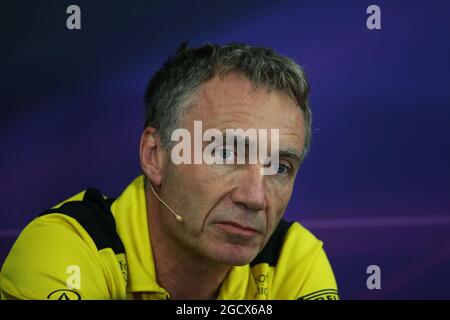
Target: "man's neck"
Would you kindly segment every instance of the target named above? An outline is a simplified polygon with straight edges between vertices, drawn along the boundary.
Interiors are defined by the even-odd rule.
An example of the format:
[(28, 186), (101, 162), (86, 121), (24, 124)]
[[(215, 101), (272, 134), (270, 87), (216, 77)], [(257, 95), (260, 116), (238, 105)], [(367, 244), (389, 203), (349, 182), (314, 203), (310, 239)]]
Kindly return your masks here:
[(162, 229), (159, 214), (160, 207), (157, 199), (153, 195), (147, 193), (147, 197), (148, 220), (149, 234), (150, 232), (157, 281), (159, 285), (169, 292), (171, 299), (195, 299), (204, 300), (217, 298), (221, 284), (225, 278), (230, 267), (225, 265), (215, 263), (190, 251), (186, 248), (181, 247), (172, 239), (167, 236)]

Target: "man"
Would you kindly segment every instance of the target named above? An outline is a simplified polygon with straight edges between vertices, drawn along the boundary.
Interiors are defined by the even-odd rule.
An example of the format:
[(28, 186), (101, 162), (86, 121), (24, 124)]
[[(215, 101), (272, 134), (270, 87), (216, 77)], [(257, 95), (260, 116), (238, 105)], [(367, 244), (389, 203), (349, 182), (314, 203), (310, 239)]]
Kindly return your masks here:
[[(298, 223), (290, 223), (281, 219), (292, 193), (295, 178), (309, 147), (311, 132), (311, 115), (308, 103), (308, 85), (302, 69), (290, 59), (278, 55), (269, 49), (237, 44), (221, 46), (208, 44), (192, 50), (183, 45), (151, 79), (146, 94), (146, 122), (140, 145), (140, 161), (143, 174), (135, 179), (117, 199), (108, 198), (96, 189), (88, 189), (43, 213), (26, 227), (14, 245), (2, 268), (0, 281), (1, 299), (337, 299), (337, 289), (332, 271), (320, 241)], [(255, 145), (254, 137), (235, 135), (225, 143), (216, 136), (215, 145), (210, 154), (213, 158), (232, 161), (179, 161), (173, 158), (178, 156), (189, 160), (190, 151), (199, 152), (196, 141), (182, 141), (186, 147), (181, 152), (174, 133), (181, 128), (195, 138), (198, 123), (206, 130), (226, 133), (229, 128), (235, 133), (276, 129), (277, 135), (261, 140), (272, 146), (276, 144), (276, 157), (266, 158), (259, 162), (249, 162), (250, 148)], [(245, 154), (243, 162), (234, 161), (240, 156), (234, 147), (244, 140)], [(205, 151), (207, 142), (202, 138), (200, 152)], [(262, 168), (274, 169), (268, 174), (263, 174)]]

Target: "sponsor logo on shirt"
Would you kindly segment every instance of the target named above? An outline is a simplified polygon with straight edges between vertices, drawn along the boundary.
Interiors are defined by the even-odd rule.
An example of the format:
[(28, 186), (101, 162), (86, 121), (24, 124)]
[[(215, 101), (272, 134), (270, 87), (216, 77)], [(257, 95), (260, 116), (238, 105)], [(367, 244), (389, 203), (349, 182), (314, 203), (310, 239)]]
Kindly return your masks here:
[(337, 300), (339, 299), (338, 295), (337, 290), (333, 289), (323, 289), (325, 290), (320, 290), (309, 294), (298, 298), (298, 300)]
[(73, 290), (65, 289), (58, 289), (60, 290), (56, 290), (50, 293), (47, 297), (48, 300), (81, 300), (81, 298), (80, 294)]

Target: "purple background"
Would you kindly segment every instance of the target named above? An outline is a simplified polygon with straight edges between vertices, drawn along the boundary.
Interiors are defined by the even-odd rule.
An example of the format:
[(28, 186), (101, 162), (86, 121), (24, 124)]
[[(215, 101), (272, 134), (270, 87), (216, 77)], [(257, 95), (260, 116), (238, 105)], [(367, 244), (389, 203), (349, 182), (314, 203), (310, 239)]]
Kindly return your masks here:
[[(304, 67), (310, 78), (312, 90), (311, 100), (314, 118), (312, 149), (299, 175), (287, 215), (288, 219), (298, 219), (322, 239), (335, 271), (342, 299), (407, 299), (450, 298), (450, 100), (449, 96), (450, 54), (449, 1), (194, 1), (190, 0), (152, 4), (148, 1), (51, 1), (2, 3), (0, 23), (1, 36), (0, 161), (0, 264), (18, 233), (37, 213), (90, 186), (96, 186), (109, 195), (117, 195), (139, 173), (138, 144), (143, 122), (143, 93), (149, 77), (184, 39), (196, 46), (206, 41), (221, 43), (235, 41), (267, 46), (293, 58)], [(66, 6), (76, 3), (82, 8), (82, 31), (66, 30)], [(382, 30), (370, 31), (366, 28), (366, 7), (378, 3), (382, 12)], [(366, 267), (372, 264), (380, 265), (382, 273), (382, 290), (366, 289)]]

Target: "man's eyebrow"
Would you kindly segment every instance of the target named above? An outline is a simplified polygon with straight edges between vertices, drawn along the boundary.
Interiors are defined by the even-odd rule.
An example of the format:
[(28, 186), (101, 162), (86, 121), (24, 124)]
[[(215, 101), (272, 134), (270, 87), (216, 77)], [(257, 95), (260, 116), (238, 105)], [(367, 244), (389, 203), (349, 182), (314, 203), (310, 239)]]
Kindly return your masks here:
[[(235, 144), (239, 142), (244, 142), (245, 146), (248, 147), (250, 141), (248, 136), (236, 134), (233, 131), (233, 133), (229, 135), (223, 134), (223, 140), (225, 144), (226, 142), (227, 137), (229, 137)], [(256, 139), (258, 139), (257, 136), (256, 134)]]
[(281, 150), (279, 152), (279, 157), (290, 158), (291, 158), (300, 162), (302, 157), (301, 158), (301, 154), (297, 149), (291, 148), (287, 148), (289, 149)]

